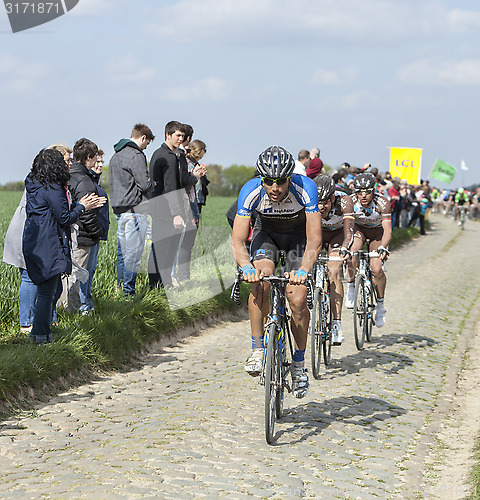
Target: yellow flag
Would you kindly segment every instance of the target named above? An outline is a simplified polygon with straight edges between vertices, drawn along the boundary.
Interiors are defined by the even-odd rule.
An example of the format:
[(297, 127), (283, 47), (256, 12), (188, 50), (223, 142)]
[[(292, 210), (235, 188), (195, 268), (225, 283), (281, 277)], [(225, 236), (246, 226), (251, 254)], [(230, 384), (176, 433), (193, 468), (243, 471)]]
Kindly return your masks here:
[(401, 179), (406, 179), (409, 184), (419, 184), (420, 182), (422, 149), (418, 148), (398, 148), (390, 147), (390, 172), (392, 177), (398, 177)]

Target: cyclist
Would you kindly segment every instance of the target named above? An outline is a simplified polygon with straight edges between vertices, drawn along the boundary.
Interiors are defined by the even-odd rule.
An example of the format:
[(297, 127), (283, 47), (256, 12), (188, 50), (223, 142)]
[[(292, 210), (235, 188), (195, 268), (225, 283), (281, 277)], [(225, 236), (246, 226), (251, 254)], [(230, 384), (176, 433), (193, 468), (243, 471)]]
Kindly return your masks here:
[[(321, 220), (318, 208), (318, 198), (315, 183), (307, 177), (293, 173), (295, 161), (291, 154), (280, 146), (271, 146), (259, 155), (256, 165), (256, 169), (259, 176), (248, 181), (242, 188), (239, 195), (238, 208), (232, 232), (232, 246), (236, 262), (242, 268), (244, 280), (253, 284), (252, 291), (249, 298), (249, 312), (252, 340), (252, 352), (246, 362), (245, 369), (251, 376), (258, 376), (262, 370), (264, 325), (269, 308), (268, 300), (269, 284), (260, 281), (261, 276), (273, 274), (282, 249), (286, 253), (286, 262), (290, 280), (285, 291), (292, 315), (291, 328), (296, 343), (292, 366), (292, 392), (298, 398), (304, 397), (308, 390), (308, 378), (304, 366), (304, 356), (307, 339), (309, 316), (306, 299), (307, 290), (305, 286), (297, 286), (304, 283), (308, 273), (316, 262), (321, 246)], [(250, 218), (254, 210), (257, 214), (250, 246), (250, 256), (244, 244), (248, 238)]]
[(469, 202), (469, 198), (467, 193), (463, 187), (460, 187), (454, 197), (454, 207), (456, 214), (456, 218), (458, 222), (458, 225), (461, 225), (460, 217), (460, 213), (461, 211), (460, 207), (464, 206), (466, 211), (470, 203)]
[[(392, 229), (391, 222), (390, 202), (387, 198), (375, 192), (376, 184), (376, 177), (370, 173), (361, 173), (354, 176), (354, 191), (352, 198), (354, 209), (355, 224), (354, 229), (354, 241), (350, 249), (353, 253), (361, 249), (367, 238), (370, 240), (370, 251), (377, 251), (380, 257), (371, 258), (371, 267), (374, 278), (374, 283), (377, 293), (377, 304), (375, 314), (375, 325), (380, 328), (384, 326), (386, 313), (384, 305), (384, 298), (386, 283), (386, 276), (382, 268), (382, 262), (387, 260), (389, 253), (388, 248), (391, 238)], [(348, 289), (345, 304), (347, 308), (354, 308), (354, 284), (356, 267), (359, 259), (354, 257), (348, 265)]]
[[(343, 192), (337, 190), (333, 178), (327, 175), (320, 175), (313, 179), (317, 186), (320, 213), (322, 218), (322, 239), (323, 245), (328, 247), (328, 256), (342, 256), (345, 261), (350, 255), (349, 249), (353, 242), (354, 226), (354, 217), (353, 202), (350, 196)], [(331, 286), (330, 291), (331, 308), (333, 316), (332, 325), (332, 341), (334, 345), (340, 345), (344, 339), (341, 327), (341, 315), (344, 293), (342, 279), (342, 261), (328, 261), (328, 267)]]

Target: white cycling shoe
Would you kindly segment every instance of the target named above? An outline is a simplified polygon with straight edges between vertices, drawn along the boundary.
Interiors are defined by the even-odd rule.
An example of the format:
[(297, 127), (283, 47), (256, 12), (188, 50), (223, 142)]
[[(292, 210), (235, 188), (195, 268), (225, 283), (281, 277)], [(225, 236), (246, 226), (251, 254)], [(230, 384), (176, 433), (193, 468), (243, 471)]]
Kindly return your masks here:
[(344, 337), (341, 328), (341, 324), (339, 323), (333, 323), (331, 328), (332, 340), (333, 345), (340, 345), (344, 342)]
[(386, 309), (385, 311), (384, 303), (382, 302), (378, 302), (376, 306), (375, 313), (375, 325), (379, 328), (383, 327), (385, 323)]
[(354, 307), (355, 291), (355, 287), (353, 286), (348, 285), (347, 292), (345, 299), (345, 307), (349, 309), (353, 309)]
[(309, 382), (305, 367), (303, 361), (299, 362), (292, 361), (291, 367), (292, 381), (292, 389), (293, 395), (297, 398), (301, 398), (305, 397), (308, 391), (309, 386)]
[(251, 354), (248, 358), (245, 365), (245, 370), (249, 375), (254, 376), (259, 376), (262, 371), (263, 362), (263, 358), (264, 348), (253, 348)]

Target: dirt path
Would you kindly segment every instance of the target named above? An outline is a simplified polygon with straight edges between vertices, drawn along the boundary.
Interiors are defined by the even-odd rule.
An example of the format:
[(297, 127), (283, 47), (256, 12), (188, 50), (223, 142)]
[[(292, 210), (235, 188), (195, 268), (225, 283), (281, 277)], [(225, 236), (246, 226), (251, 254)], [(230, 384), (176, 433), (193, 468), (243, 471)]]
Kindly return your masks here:
[[(430, 233), (392, 255), (388, 264), (387, 323), (382, 329), (375, 329), (373, 341), (360, 352), (354, 346), (350, 311), (344, 310), (343, 329), (346, 340), (342, 346), (334, 348), (332, 364), (319, 381), (313, 380), (307, 397), (299, 401), (288, 395), (285, 401), (286, 415), (278, 422), (275, 446), (265, 444), (263, 424), (263, 388), (242, 370), (249, 349), (248, 322), (244, 320), (221, 324), (151, 353), (141, 369), (115, 374), (60, 395), (37, 408), (37, 412), (0, 422), (0, 497), (5, 498), (200, 498), (362, 498), (461, 498), (466, 495), (469, 447), (478, 431), (477, 408), (472, 404), (478, 391), (479, 344), (476, 326), (479, 314), (480, 269), (474, 249), (479, 248), (480, 224), (469, 223), (463, 232), (449, 220), (436, 216)], [(457, 496), (440, 495), (440, 488), (455, 486)]]

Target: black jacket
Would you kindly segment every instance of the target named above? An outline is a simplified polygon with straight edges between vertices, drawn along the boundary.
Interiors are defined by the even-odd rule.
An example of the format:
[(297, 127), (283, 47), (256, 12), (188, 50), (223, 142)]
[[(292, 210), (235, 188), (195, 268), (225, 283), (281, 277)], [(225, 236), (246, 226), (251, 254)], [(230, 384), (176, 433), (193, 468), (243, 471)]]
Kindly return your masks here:
[[(97, 185), (93, 180), (89, 171), (83, 164), (74, 161), (70, 169), (70, 176), (69, 187), (74, 207), (84, 195), (94, 193), (98, 195)], [(103, 233), (103, 229), (100, 223), (99, 215), (100, 209), (96, 208), (83, 213), (78, 220), (79, 232), (77, 240), (79, 246), (92, 246), (98, 243)]]
[(169, 193), (174, 193), (176, 194), (168, 197), (169, 210), (172, 217), (179, 215), (185, 216), (185, 204), (183, 198), (185, 194), (185, 189), (194, 185), (197, 181), (196, 177), (189, 173), (185, 156), (183, 152), (175, 153), (164, 142), (153, 154), (150, 163), (150, 176), (154, 185), (152, 198)]

